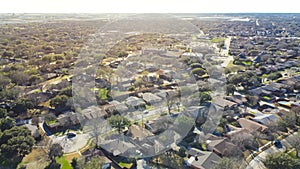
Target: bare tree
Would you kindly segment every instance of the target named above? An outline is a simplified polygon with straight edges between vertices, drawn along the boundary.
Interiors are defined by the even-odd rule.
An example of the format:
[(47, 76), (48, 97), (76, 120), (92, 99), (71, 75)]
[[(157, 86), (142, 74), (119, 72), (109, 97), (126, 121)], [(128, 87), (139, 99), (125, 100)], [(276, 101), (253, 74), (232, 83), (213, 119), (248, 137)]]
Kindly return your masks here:
[(91, 119), (88, 123), (89, 128), (91, 131), (91, 135), (95, 140), (96, 147), (100, 146), (99, 145), (99, 138), (102, 133), (103, 133), (103, 129), (105, 129), (105, 123), (104, 119), (103, 119), (99, 117), (97, 118)]
[(248, 149), (257, 149), (258, 147), (258, 145), (256, 139), (252, 134), (248, 133), (242, 133), (238, 135), (236, 135), (232, 138), (232, 142), (239, 147), (242, 151)]
[(168, 110), (169, 115), (171, 113), (171, 109), (175, 102), (175, 97), (170, 94), (167, 92), (166, 93), (166, 102)]

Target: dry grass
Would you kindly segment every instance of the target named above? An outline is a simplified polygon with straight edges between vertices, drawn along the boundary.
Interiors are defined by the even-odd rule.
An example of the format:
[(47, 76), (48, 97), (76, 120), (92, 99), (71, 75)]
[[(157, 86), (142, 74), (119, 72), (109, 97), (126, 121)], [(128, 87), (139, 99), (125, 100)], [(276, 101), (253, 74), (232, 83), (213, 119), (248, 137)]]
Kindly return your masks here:
[(43, 149), (39, 148), (34, 148), (31, 153), (24, 157), (21, 163), (21, 165), (26, 165), (27, 168), (38, 169), (43, 169), (47, 166), (49, 162), (47, 158), (47, 154)]
[(79, 158), (80, 156), (80, 154), (78, 153), (71, 153), (73, 154), (69, 154), (64, 156), (66, 160), (70, 163), (71, 163), (72, 159), (75, 158)]
[(226, 68), (227, 69), (231, 72), (236, 72), (240, 70), (245, 71), (246, 68), (244, 66), (238, 65), (233, 64), (233, 61), (230, 61)]

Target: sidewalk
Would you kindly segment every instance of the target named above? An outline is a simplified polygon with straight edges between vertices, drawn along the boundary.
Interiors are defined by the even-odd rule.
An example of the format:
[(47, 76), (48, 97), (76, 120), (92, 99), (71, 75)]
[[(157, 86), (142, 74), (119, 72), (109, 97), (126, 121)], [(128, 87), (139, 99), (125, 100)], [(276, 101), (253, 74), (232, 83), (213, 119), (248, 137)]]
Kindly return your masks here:
[(250, 162), (246, 168), (247, 169), (266, 169), (266, 168), (263, 163), (264, 160), (266, 159), (267, 155), (272, 154), (278, 152), (283, 152), (287, 149), (291, 148), (291, 146), (287, 141), (290, 137), (294, 137), (297, 133), (298, 132), (294, 133), (285, 138), (286, 139), (281, 140), (281, 143), (283, 146), (284, 147), (279, 149), (274, 146), (274, 145), (262, 152), (258, 155), (252, 160)]

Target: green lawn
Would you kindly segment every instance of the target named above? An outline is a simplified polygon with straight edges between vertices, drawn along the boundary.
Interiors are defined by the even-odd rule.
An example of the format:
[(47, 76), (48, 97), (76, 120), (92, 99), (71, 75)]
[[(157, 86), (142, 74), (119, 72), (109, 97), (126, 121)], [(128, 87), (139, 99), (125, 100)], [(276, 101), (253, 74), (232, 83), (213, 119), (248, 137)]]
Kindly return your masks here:
[(108, 89), (104, 88), (101, 88), (98, 90), (98, 94), (102, 100), (106, 100), (108, 97)]
[(45, 122), (49, 125), (55, 124), (56, 123), (56, 119), (52, 120)]
[(250, 61), (242, 61), (242, 64), (246, 66), (251, 66), (252, 64), (252, 62)]
[(272, 99), (268, 96), (263, 96), (264, 99), (268, 100)]
[(124, 167), (129, 168), (130, 168), (134, 165), (132, 163), (128, 163), (120, 162), (118, 163), (121, 168), (126, 168)]
[(287, 154), (293, 158), (297, 159), (296, 155), (296, 151), (292, 151)]
[(153, 108), (153, 106), (147, 105), (146, 106), (146, 110), (149, 110)]
[(226, 38), (214, 38), (210, 40), (212, 41), (210, 42), (215, 43), (219, 43), (224, 42)]
[(63, 155), (62, 157), (58, 158), (56, 158), (56, 162), (60, 164), (61, 164), (61, 169), (74, 169), (72, 167)]

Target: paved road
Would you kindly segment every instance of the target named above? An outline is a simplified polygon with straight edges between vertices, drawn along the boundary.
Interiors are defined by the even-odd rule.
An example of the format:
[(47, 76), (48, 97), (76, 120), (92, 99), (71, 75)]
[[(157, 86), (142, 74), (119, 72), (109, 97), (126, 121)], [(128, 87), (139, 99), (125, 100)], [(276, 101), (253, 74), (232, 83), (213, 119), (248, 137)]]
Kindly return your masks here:
[(227, 67), (231, 60), (232, 62), (234, 59), (233, 57), (229, 55), (230, 46), (231, 40), (232, 37), (227, 37), (225, 40), (224, 45), (226, 49), (221, 49), (221, 53), (220, 51), (221, 56), (226, 56), (225, 60), (224, 61), (221, 65), (223, 66), (221, 67)]
[(263, 160), (265, 160), (267, 155), (278, 152), (283, 152), (287, 149), (292, 147), (291, 146), (287, 141), (288, 140), (292, 137), (299, 133), (294, 133), (281, 141), (283, 148), (279, 149), (274, 146), (272, 146), (268, 149), (262, 152), (252, 160), (246, 168), (247, 169), (266, 169), (266, 168), (263, 163)]
[(230, 36), (226, 38), (224, 42), (225, 49), (223, 48), (222, 48), (220, 53), (221, 53), (222, 56), (227, 56), (229, 52), (231, 40), (231, 37)]

